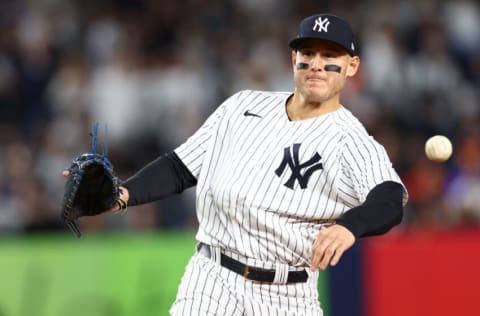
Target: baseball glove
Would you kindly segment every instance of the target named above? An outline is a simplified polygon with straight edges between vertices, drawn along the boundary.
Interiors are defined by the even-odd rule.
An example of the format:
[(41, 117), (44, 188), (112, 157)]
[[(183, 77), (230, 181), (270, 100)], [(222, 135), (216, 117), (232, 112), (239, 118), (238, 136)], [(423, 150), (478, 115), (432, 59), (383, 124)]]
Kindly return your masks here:
[(126, 208), (125, 203), (119, 199), (120, 193), (119, 180), (115, 173), (111, 164), (106, 155), (106, 151), (102, 154), (96, 153), (96, 148), (98, 125), (97, 123), (93, 130), (92, 136), (93, 140), (92, 152), (83, 154), (73, 159), (72, 163), (68, 169), (69, 174), (65, 186), (61, 207), (61, 219), (67, 225), (77, 238), (81, 238), (81, 233), (76, 222), (79, 217), (97, 215), (109, 209), (117, 204), (121, 210)]

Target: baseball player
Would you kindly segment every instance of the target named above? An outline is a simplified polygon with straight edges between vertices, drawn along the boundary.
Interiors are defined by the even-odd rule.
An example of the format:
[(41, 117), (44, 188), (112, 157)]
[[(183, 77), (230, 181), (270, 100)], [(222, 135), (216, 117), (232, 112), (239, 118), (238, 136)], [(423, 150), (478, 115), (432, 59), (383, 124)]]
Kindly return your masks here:
[(158, 200), (196, 185), (196, 205), (199, 224), (196, 251), (189, 262), (170, 311), (171, 315), (323, 315), (317, 292), (318, 270), (336, 265), (345, 251), (351, 247), (358, 238), (385, 233), (401, 221), (407, 193), (384, 148), (371, 137), (360, 122), (338, 100), (347, 78), (355, 75), (360, 64), (352, 30), (346, 21), (334, 15), (320, 14), (305, 18), (301, 23), (297, 37), (290, 42), (295, 92), (240, 91), (223, 102), (197, 132), (172, 152), (163, 155), (146, 166), (125, 182), (121, 199), (130, 206)]

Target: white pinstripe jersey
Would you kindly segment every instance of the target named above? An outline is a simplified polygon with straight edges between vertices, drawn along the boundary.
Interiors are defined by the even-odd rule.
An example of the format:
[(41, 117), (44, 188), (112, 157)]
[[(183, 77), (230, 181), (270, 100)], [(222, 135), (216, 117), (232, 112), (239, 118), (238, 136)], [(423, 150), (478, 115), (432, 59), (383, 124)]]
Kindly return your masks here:
[(320, 229), (325, 223), (332, 222), (346, 211), (363, 202), (371, 189), (380, 183), (389, 180), (401, 183), (399, 176), (395, 172), (384, 148), (369, 136), (362, 124), (345, 108), (313, 118), (300, 121), (290, 121), (286, 111), (286, 102), (291, 93), (285, 92), (267, 92), (246, 90), (231, 96), (211, 115), (199, 130), (174, 151), (197, 179), (197, 216), (199, 221), (198, 240), (211, 245), (223, 248), (226, 253), (248, 264), (266, 267), (279, 262), (295, 266), (305, 266), (310, 263), (311, 247)]

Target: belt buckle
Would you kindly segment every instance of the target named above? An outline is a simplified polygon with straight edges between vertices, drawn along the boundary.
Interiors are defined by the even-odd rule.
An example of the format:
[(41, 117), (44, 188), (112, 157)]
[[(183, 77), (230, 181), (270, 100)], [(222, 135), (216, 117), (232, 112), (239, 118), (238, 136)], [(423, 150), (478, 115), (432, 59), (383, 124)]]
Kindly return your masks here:
[(250, 266), (246, 265), (245, 266), (244, 270), (243, 275), (245, 279), (249, 279), (249, 278)]

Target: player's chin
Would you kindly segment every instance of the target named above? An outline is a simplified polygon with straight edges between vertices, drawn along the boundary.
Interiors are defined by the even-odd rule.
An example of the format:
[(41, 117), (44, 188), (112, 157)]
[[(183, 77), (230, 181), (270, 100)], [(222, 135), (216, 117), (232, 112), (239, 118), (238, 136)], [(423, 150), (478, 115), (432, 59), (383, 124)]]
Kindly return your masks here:
[(307, 94), (307, 98), (309, 102), (322, 103), (329, 99), (329, 97), (328, 93), (325, 92), (327, 91), (323, 91), (320, 89), (310, 89)]
[(326, 81), (324, 80), (307, 80), (304, 86), (306, 90), (310, 91), (310, 93), (318, 94), (322, 94), (326, 93), (329, 89), (329, 87)]

